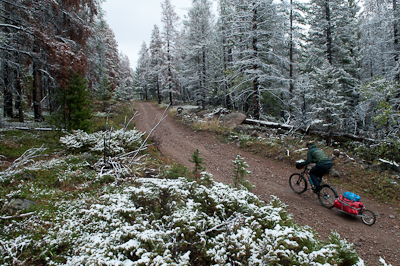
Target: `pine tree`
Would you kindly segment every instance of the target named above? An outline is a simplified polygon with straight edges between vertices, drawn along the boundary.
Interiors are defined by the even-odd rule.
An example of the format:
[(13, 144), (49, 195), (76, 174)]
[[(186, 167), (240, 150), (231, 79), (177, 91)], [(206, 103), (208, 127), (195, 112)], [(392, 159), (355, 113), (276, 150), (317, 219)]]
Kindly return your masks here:
[(277, 91), (280, 92), (282, 73), (281, 67), (283, 58), (279, 49), (275, 49), (278, 45), (284, 39), (280, 21), (272, 0), (264, 1), (260, 0), (252, 1), (232, 0), (230, 4), (234, 11), (229, 13), (231, 17), (227, 20), (232, 23), (231, 27), (233, 40), (235, 44), (233, 54), (234, 54), (233, 63), (235, 67), (233, 73), (233, 89), (237, 95), (241, 95), (238, 100), (245, 110), (257, 120), (263, 112), (262, 108), (269, 109), (272, 107), (267, 103), (263, 106), (261, 106), (262, 93), (267, 95), (262, 98), (272, 98), (276, 101)]
[(194, 0), (192, 8), (189, 11), (187, 20), (184, 21), (185, 27), (185, 46), (186, 48), (184, 52), (186, 75), (190, 75), (191, 77), (186, 85), (191, 88), (193, 95), (194, 93), (195, 100), (204, 110), (208, 100), (209, 90), (209, 82), (210, 78), (209, 69), (209, 65), (211, 42), (213, 39), (213, 16), (211, 12), (211, 3), (207, 0)]
[(346, 110), (346, 102), (343, 96), (340, 95), (341, 88), (340, 81), (340, 76), (337, 70), (327, 61), (319, 68), (315, 68), (315, 71), (310, 75), (311, 83), (311, 88), (313, 93), (308, 95), (311, 97), (308, 99), (310, 108), (308, 109), (309, 116), (313, 118), (312, 124), (317, 125), (319, 124), (319, 129), (323, 128), (324, 132), (338, 131), (343, 130)]
[(196, 149), (196, 151), (192, 154), (191, 159), (192, 157), (191, 161), (189, 158), (189, 161), (195, 164), (195, 168), (193, 172), (192, 172), (196, 180), (197, 180), (200, 178), (201, 174), (201, 172), (205, 170), (206, 168), (201, 165), (204, 165), (203, 158), (199, 156), (200, 153), (198, 149)]
[(135, 76), (136, 81), (135, 81), (137, 89), (142, 96), (142, 99), (148, 100), (152, 97), (149, 94), (148, 86), (151, 80), (150, 77), (150, 57), (148, 53), (148, 50), (147, 45), (144, 41), (139, 52), (139, 59), (138, 59), (136, 71)]
[(57, 112), (53, 114), (53, 120), (57, 126), (61, 127), (69, 131), (80, 129), (86, 131), (90, 129), (91, 124), (90, 120), (91, 116), (91, 102), (89, 97), (90, 93), (87, 87), (87, 80), (83, 78), (77, 74), (72, 74), (70, 80), (65, 89), (60, 88), (57, 96), (56, 101), (59, 106), (59, 108)]
[(164, 42), (165, 59), (164, 68), (165, 83), (164, 85), (168, 91), (170, 104), (173, 105), (173, 94), (176, 94), (178, 91), (177, 87), (176, 74), (175, 56), (176, 48), (176, 39), (178, 34), (177, 29), (177, 25), (179, 18), (175, 12), (173, 7), (170, 2), (170, 0), (163, 0), (165, 1), (161, 4), (162, 8), (162, 18), (163, 28), (162, 35)]
[(163, 43), (158, 26), (154, 24), (154, 28), (152, 32), (150, 46), (149, 45), (150, 57), (150, 74), (152, 78), (152, 82), (156, 89), (156, 93), (158, 101), (158, 104), (161, 104), (162, 98), (161, 88), (162, 76), (162, 67), (164, 60)]
[(234, 165), (233, 176), (234, 185), (237, 189), (239, 185), (240, 185), (244, 187), (248, 190), (250, 190), (254, 188), (254, 186), (250, 184), (248, 180), (245, 179), (247, 175), (251, 173), (250, 171), (246, 170), (249, 166), (248, 165), (240, 155), (237, 155), (234, 161), (232, 161)]

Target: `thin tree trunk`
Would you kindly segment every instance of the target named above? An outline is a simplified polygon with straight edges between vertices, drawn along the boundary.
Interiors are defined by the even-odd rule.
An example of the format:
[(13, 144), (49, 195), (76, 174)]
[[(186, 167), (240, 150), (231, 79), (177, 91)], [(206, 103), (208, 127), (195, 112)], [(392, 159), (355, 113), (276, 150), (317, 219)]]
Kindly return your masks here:
[(202, 93), (202, 109), (205, 110), (206, 102), (206, 67), (206, 54), (203, 47), (202, 56), (202, 89), (201, 87)]
[[(257, 73), (256, 74), (258, 67), (256, 64), (253, 64), (253, 69), (255, 74), (253, 81), (253, 98), (254, 110), (253, 114), (255, 119), (259, 119), (260, 117), (259, 102), (259, 84), (258, 80)], [(253, 60), (256, 60), (258, 56), (258, 52), (257, 43), (258, 39), (257, 38), (257, 10), (254, 2), (253, 4), (254, 9), (253, 12), (253, 38), (252, 42), (253, 54)]]
[(393, 0), (393, 9), (395, 18), (394, 19), (394, 26), (393, 24), (394, 30), (394, 48), (395, 52), (394, 57), (397, 69), (397, 72), (395, 78), (398, 81), (400, 81), (400, 74), (398, 69), (399, 57), (399, 33), (397, 19), (397, 1), (395, 0)]
[(162, 99), (162, 94), (161, 96), (160, 86), (158, 74), (156, 76), (156, 85), (157, 93), (158, 103), (160, 106)]
[(17, 78), (16, 79), (16, 88), (17, 92), (16, 101), (16, 107), (18, 110), (19, 123), (20, 122), (24, 122), (23, 108), (22, 97), (22, 90), (21, 81), (18, 75), (18, 73), (16, 73)]
[(3, 77), (4, 75), (4, 117), (13, 117), (13, 103), (12, 86), (12, 82), (10, 79), (10, 68), (7, 62), (4, 62)]
[(289, 57), (290, 61), (289, 70), (289, 77), (290, 81), (289, 90), (290, 94), (292, 94), (294, 89), (293, 76), (293, 35), (293, 5), (292, 0), (290, 0), (290, 38)]
[(326, 54), (328, 62), (332, 65), (332, 39), (331, 32), (330, 27), (331, 29), (330, 13), (329, 0), (326, 0), (325, 4), (326, 14), (326, 20), (327, 24), (326, 33), (326, 45), (327, 47)]
[(33, 83), (33, 90), (32, 94), (34, 111), (34, 117), (35, 121), (41, 121), (42, 119), (41, 100), (41, 76), (39, 71), (38, 68), (39, 67), (37, 63), (34, 63), (34, 69), (33, 76), (34, 80)]

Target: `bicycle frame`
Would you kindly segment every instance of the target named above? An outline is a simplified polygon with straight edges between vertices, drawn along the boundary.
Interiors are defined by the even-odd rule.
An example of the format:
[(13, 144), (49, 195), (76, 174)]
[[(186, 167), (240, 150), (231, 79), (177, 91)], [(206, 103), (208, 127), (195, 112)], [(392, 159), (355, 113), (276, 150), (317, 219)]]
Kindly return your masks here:
[(307, 182), (309, 183), (313, 192), (317, 194), (321, 205), (327, 208), (333, 208), (334, 201), (338, 197), (337, 193), (333, 187), (328, 184), (323, 184), (322, 178), (319, 178), (321, 190), (317, 191), (313, 190), (314, 186), (310, 175), (308, 166), (306, 165), (301, 173), (294, 173), (290, 176), (289, 180), (289, 184), (291, 188), (295, 193), (300, 194), (304, 193), (308, 188)]
[[(310, 170), (309, 165), (305, 165), (304, 168), (304, 170), (299, 174), (301, 175), (306, 178), (306, 179), (309, 183), (311, 186), (312, 189), (314, 187), (314, 185), (311, 178), (310, 173), (309, 173), (311, 169)], [(323, 177), (327, 175), (327, 173), (325, 173), (322, 177), (318, 177), (321, 187), (324, 184), (323, 179)]]

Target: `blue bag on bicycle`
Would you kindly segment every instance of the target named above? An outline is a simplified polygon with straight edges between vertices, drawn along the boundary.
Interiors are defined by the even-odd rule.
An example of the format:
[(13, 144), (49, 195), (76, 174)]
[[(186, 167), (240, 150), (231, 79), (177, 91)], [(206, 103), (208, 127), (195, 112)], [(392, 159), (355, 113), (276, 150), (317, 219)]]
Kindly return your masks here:
[(343, 197), (349, 200), (354, 201), (360, 201), (360, 196), (355, 194), (355, 193), (350, 192), (346, 191), (343, 195)]

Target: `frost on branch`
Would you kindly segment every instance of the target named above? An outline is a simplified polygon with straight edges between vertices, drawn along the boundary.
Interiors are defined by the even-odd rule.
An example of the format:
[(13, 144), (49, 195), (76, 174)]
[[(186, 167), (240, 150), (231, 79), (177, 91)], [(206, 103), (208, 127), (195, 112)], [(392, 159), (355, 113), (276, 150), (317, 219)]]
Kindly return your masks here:
[(139, 147), (141, 143), (142, 137), (144, 133), (134, 130), (125, 131), (124, 129), (114, 131), (110, 132), (106, 131), (101, 131), (90, 134), (85, 132), (81, 130), (76, 130), (64, 137), (60, 137), (60, 142), (68, 148), (68, 149), (78, 151), (89, 151), (94, 152), (103, 153), (105, 148), (107, 149), (109, 154), (120, 154), (124, 153), (128, 150), (135, 149)]
[(65, 260), (65, 265), (110, 265), (110, 260), (115, 265), (193, 265), (195, 261), (207, 261), (209, 265), (330, 265), (341, 261), (345, 266), (343, 258), (352, 257), (348, 265), (363, 265), (362, 261), (355, 254), (352, 246), (345, 241), (336, 239), (326, 244), (319, 241), (311, 228), (296, 225), (286, 213), (285, 205), (275, 198), (268, 204), (261, 201), (254, 195), (245, 190), (239, 190), (214, 181), (212, 186), (206, 186), (181, 178), (172, 180), (149, 178), (140, 178), (136, 180), (140, 186), (123, 187), (102, 195), (93, 204), (93, 197), (83, 197), (67, 206), (68, 212), (63, 212), (62, 223), (55, 223), (48, 235), (43, 238), (47, 250), (53, 250), (65, 243), (70, 243), (70, 250), (62, 255)]
[(60, 138), (60, 142), (67, 147), (67, 149), (78, 151), (89, 151), (105, 155), (91, 167), (96, 170), (100, 177), (106, 175), (113, 176), (116, 178), (120, 178), (129, 175), (131, 171), (129, 166), (132, 162), (132, 156), (142, 150), (145, 150), (146, 148), (142, 141), (143, 133), (136, 130), (131, 130), (122, 129), (114, 131), (102, 131), (89, 134), (81, 130), (76, 130), (64, 137)]
[(13, 162), (11, 166), (4, 171), (0, 172), (0, 181), (4, 183), (2, 176), (6, 176), (11, 174), (18, 168), (27, 164), (34, 162), (34, 158), (42, 156), (43, 152), (47, 149), (43, 148), (43, 144), (40, 148), (32, 148), (27, 150), (18, 158)]

